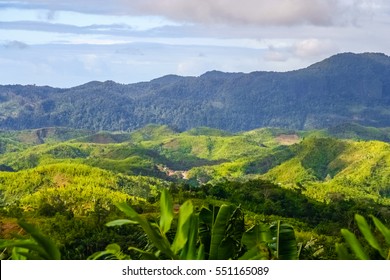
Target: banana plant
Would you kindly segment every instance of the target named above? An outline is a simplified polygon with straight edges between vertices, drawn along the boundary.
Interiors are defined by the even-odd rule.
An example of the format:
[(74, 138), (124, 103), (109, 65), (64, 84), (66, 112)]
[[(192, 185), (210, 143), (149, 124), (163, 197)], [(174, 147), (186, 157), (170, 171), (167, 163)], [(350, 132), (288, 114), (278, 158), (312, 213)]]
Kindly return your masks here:
[(297, 244), (293, 227), (286, 223), (282, 223), (281, 221), (277, 221), (275, 224), (270, 227), (270, 229), (272, 236), (272, 241), (269, 247), (273, 249), (273, 253), (276, 259), (290, 260), (294, 260), (298, 259), (300, 251), (301, 244)]
[[(387, 245), (381, 245), (377, 238), (371, 230), (371, 228), (364, 217), (356, 213), (355, 220), (359, 229), (369, 246), (376, 250), (383, 259), (390, 260), (390, 231), (380, 220), (375, 217), (371, 215), (370, 216), (375, 226), (376, 231), (381, 234), (384, 241)], [(336, 244), (336, 249), (339, 259), (352, 259), (356, 258), (362, 260), (368, 260), (369, 256), (358, 239), (355, 234), (346, 229), (342, 229), (341, 233), (352, 251), (353, 255), (348, 252), (348, 248), (343, 244)]]
[[(245, 229), (244, 216), (240, 207), (229, 205), (203, 207), (199, 212), (195, 212), (192, 202), (187, 200), (180, 208), (176, 231), (172, 242), (168, 239), (167, 234), (171, 229), (174, 216), (172, 199), (167, 190), (163, 190), (160, 199), (160, 218), (159, 223), (149, 222), (125, 203), (117, 204), (117, 207), (127, 215), (129, 219), (116, 220), (108, 223), (107, 226), (118, 226), (135, 223), (141, 226), (150, 241), (154, 246), (156, 250), (152, 252), (133, 247), (128, 248), (139, 253), (146, 259), (179, 259), (184, 260), (203, 259), (216, 260), (239, 259), (297, 259), (299, 254), (294, 232), (292, 226), (279, 222), (270, 227), (263, 225), (257, 225), (246, 231)], [(117, 244), (91, 256), (93, 259), (104, 256), (115, 257), (117, 253), (123, 256)]]
[(251, 259), (259, 259), (263, 260), (267, 259), (298, 260), (301, 248), (301, 244), (297, 244), (293, 227), (291, 225), (277, 221), (274, 225), (268, 226), (261, 224), (256, 225), (246, 231), (242, 238), (242, 243), (248, 248), (250, 248), (240, 259), (246, 260)]
[(240, 241), (242, 236), (245, 231), (244, 217), (240, 207), (235, 207), (231, 205), (223, 205), (219, 207), (211, 205), (207, 208), (203, 207), (199, 213), (200, 221), (200, 242), (205, 246), (205, 259), (218, 259), (220, 260), (235, 259), (239, 256), (243, 249)]
[(146, 218), (140, 215), (126, 203), (119, 203), (115, 205), (130, 218), (126, 219), (117, 220), (107, 223), (107, 226), (118, 226), (128, 224), (137, 224), (141, 226), (148, 238), (158, 251), (151, 252), (130, 246), (129, 250), (133, 250), (139, 252), (146, 259), (189, 259), (200, 259), (204, 256), (202, 246), (197, 247), (198, 233), (198, 214), (195, 213), (193, 205), (191, 201), (186, 201), (180, 208), (179, 215), (175, 237), (171, 243), (167, 236), (167, 232), (171, 229), (174, 213), (172, 199), (167, 190), (165, 189), (161, 192), (160, 205), (160, 219), (158, 224), (147, 221)]
[(249, 229), (243, 234), (241, 242), (248, 250), (239, 258), (242, 260), (267, 260), (272, 258), (270, 249), (268, 245), (272, 240), (271, 232), (268, 226), (262, 224), (258, 224), (253, 226)]

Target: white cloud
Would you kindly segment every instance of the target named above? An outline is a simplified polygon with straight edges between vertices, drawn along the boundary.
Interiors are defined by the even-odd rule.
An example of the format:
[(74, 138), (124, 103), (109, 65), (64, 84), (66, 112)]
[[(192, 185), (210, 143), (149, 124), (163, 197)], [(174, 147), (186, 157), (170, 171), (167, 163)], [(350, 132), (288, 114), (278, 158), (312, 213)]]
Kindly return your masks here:
[(288, 55), (285, 53), (275, 50), (270, 50), (265, 54), (264, 59), (267, 61), (279, 62), (283, 62), (288, 60)]
[(337, 51), (337, 47), (332, 43), (329, 41), (325, 40), (321, 40), (312, 38), (297, 42), (294, 47), (294, 52), (297, 56), (305, 58), (306, 57), (316, 57), (320, 56), (327, 55), (334, 53)]
[[(121, 0), (89, 0), (77, 1), (73, 0), (63, 1), (41, 0), (26, 0), (22, 2), (15, 0), (7, 0), (8, 7), (25, 8), (39, 8), (51, 11), (59, 10), (68, 11), (77, 11), (82, 13), (124, 15), (153, 15), (165, 17), (176, 21), (209, 24), (219, 23), (228, 25), (243, 24), (266, 25), (298, 25), (302, 24), (321, 25), (332, 25), (357, 21), (360, 17), (377, 11), (376, 7), (384, 7), (384, 0), (239, 0)], [(50, 19), (56, 14), (49, 12), (46, 16)]]
[(144, 0), (130, 1), (122, 1), (127, 4), (130, 9), (145, 14), (154, 14), (163, 15), (167, 17), (178, 21), (210, 24), (219, 23), (231, 25), (240, 24), (269, 25), (298, 25), (302, 24), (321, 25), (331, 25), (349, 22), (357, 19), (361, 15), (371, 11), (371, 5), (361, 5), (371, 1), (357, 0), (352, 1), (340, 0), (276, 0), (272, 1), (266, 0), (188, 0)]
[(43, 0), (9, 0), (0, 2), (0, 65), (2, 69), (10, 69), (0, 75), (0, 84), (10, 82), (48, 84), (63, 86), (75, 85), (92, 80), (113, 80), (125, 83), (147, 80), (168, 74), (199, 75), (210, 70), (245, 72), (260, 70), (285, 71), (305, 67), (340, 51), (366, 52), (370, 51), (390, 53), (390, 41), (386, 40), (390, 21), (390, 1), (384, 0), (157, 0), (71, 0), (65, 1)]
[(79, 56), (79, 60), (83, 63), (85, 69), (90, 72), (101, 72), (102, 70), (100, 66), (99, 59), (97, 55), (95, 54), (85, 54)]

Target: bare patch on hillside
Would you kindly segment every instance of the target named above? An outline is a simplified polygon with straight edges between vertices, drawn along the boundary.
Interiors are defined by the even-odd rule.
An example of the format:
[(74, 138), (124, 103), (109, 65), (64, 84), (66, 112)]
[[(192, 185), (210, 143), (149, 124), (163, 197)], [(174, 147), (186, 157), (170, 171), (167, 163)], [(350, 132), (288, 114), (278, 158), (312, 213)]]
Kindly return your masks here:
[(298, 135), (296, 134), (282, 134), (276, 137), (276, 141), (281, 145), (286, 145), (286, 146), (295, 144), (300, 142), (301, 141)]
[(0, 221), (0, 237), (5, 239), (9, 239), (13, 238), (15, 234), (20, 234), (24, 231), (23, 230), (17, 223), (16, 220), (10, 219), (11, 220), (6, 220)]

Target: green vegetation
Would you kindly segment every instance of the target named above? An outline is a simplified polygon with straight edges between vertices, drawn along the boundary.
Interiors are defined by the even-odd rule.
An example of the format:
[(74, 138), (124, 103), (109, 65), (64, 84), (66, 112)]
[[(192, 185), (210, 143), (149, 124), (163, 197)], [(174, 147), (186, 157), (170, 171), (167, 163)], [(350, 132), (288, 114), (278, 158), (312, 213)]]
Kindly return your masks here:
[[(167, 234), (171, 229), (174, 216), (173, 200), (167, 190), (163, 189), (161, 194), (160, 205), (160, 219), (159, 224), (149, 222), (126, 203), (120, 203), (116, 206), (131, 219), (120, 219), (109, 222), (105, 225), (109, 227), (133, 224), (140, 225), (153, 245), (147, 249), (142, 249), (129, 246), (129, 250), (133, 250), (140, 254), (140, 259), (179, 259), (183, 260), (198, 259), (239, 259), (244, 260), (267, 259), (298, 259), (302, 248), (302, 244), (297, 245), (293, 227), (279, 221), (268, 227), (263, 224), (257, 224), (245, 231), (244, 218), (240, 208), (225, 204), (219, 207), (212, 207), (212, 211), (203, 207), (197, 214), (191, 201), (184, 202), (179, 211), (177, 224), (175, 229), (176, 233), (170, 242)], [(61, 259), (61, 254), (58, 248), (51, 239), (43, 235), (34, 227), (24, 222), (18, 224), (32, 237), (15, 240), (0, 240), (0, 249), (9, 249), (12, 253), (10, 257), (15, 260), (32, 259), (50, 259), (57, 260)], [(385, 239), (380, 243), (387, 243), (387, 248), (383, 248), (372, 232), (366, 220), (356, 213), (355, 220), (367, 243), (384, 259), (390, 260), (390, 231), (377, 217), (371, 216), (376, 228)], [(118, 244), (114, 243), (106, 246), (104, 251), (94, 253), (88, 258), (96, 260), (103, 257), (107, 259), (131, 259), (131, 257), (123, 252)], [(368, 256), (356, 236), (346, 229), (340, 231), (358, 259), (367, 260)], [(335, 248), (340, 259), (352, 259), (345, 244), (337, 243)]]
[[(380, 220), (373, 216), (371, 216), (376, 229), (381, 235), (381, 241), (378, 240), (373, 232), (372, 232), (370, 227), (365, 218), (360, 215), (356, 214), (355, 219), (360, 231), (364, 238), (366, 243), (372, 248), (368, 249), (375, 249), (375, 253), (379, 255), (382, 259), (390, 260), (390, 231)], [(350, 232), (348, 229), (342, 229), (341, 232), (347, 243), (357, 259), (365, 260), (369, 259), (369, 254), (365, 252), (369, 250), (364, 250), (362, 245), (354, 233)], [(344, 244), (337, 244), (336, 246), (339, 258), (344, 259), (353, 259), (353, 256), (350, 255), (347, 249)]]
[[(172, 199), (165, 188), (161, 193), (160, 208), (160, 225), (149, 222), (126, 203), (120, 203), (116, 206), (131, 219), (122, 219), (109, 222), (106, 226), (122, 226), (128, 224), (136, 224), (141, 226), (154, 248), (148, 251), (138, 248), (128, 248), (140, 254), (142, 259), (174, 259), (189, 260), (218, 259), (222, 260), (233, 259), (253, 260), (258, 259), (296, 259), (300, 256), (293, 228), (289, 225), (279, 221), (269, 228), (262, 224), (258, 224), (245, 231), (244, 224), (244, 218), (240, 208), (229, 205), (223, 205), (219, 207), (212, 207), (212, 211), (203, 207), (197, 214), (191, 201), (184, 202), (179, 211), (177, 223), (172, 243), (166, 235), (170, 231), (174, 216), (174, 211)], [(24, 222), (18, 224), (31, 235), (30, 239), (8, 240), (0, 240), (0, 249), (11, 249), (11, 259), (51, 259), (58, 260), (62, 257), (58, 248), (51, 239), (43, 235), (32, 226)], [(130, 256), (122, 252), (120, 246), (116, 243), (107, 245), (104, 251), (94, 253), (88, 259), (98, 259), (102, 257), (113, 259), (130, 259)]]
[[(0, 86), (0, 128), (17, 130), (41, 127), (67, 127), (97, 131), (105, 130), (116, 131), (130, 131), (144, 127), (148, 124), (166, 124), (181, 131), (195, 129), (190, 132), (194, 137), (198, 133), (209, 136), (226, 136), (215, 130), (193, 128), (205, 126), (232, 132), (246, 131), (260, 127), (281, 127), (289, 129), (325, 129), (335, 125), (341, 125), (331, 132), (336, 136), (364, 138), (367, 134), (375, 135), (377, 140), (389, 141), (389, 130), (374, 129), (362, 130), (355, 128), (341, 127), (344, 122), (358, 122), (359, 124), (379, 127), (389, 127), (390, 57), (379, 53), (365, 53), (361, 54), (343, 53), (331, 57), (304, 69), (287, 72), (226, 73), (214, 71), (208, 72), (198, 77), (165, 76), (148, 82), (124, 85), (112, 81), (100, 82), (91, 82), (76, 87), (64, 89), (47, 87), (12, 85)], [(126, 139), (110, 135), (94, 136), (97, 142), (118, 142)], [(138, 136), (145, 141), (148, 134)], [(166, 132), (163, 128), (158, 134)]]
[(59, 250), (52, 240), (43, 235), (34, 227), (24, 222), (19, 222), (19, 225), (27, 232), (32, 236), (28, 239), (20, 239), (15, 241), (11, 240), (0, 240), (0, 249), (8, 248), (12, 248), (12, 259), (17, 260), (24, 260), (22, 259), (36, 260), (40, 259), (45, 260), (61, 260), (61, 254)]
[[(291, 259), (335, 259), (344, 252), (343, 258), (362, 257), (377, 259), (387, 258), (388, 248), (385, 235), (390, 219), (390, 144), (378, 140), (378, 129), (349, 126), (350, 131), (356, 128), (356, 133), (348, 132), (348, 137), (334, 138), (329, 130), (299, 131), (265, 128), (239, 133), (231, 133), (204, 127), (180, 133), (166, 126), (151, 125), (131, 133), (94, 132), (56, 128), (0, 133), (0, 239), (7, 240), (0, 244), (8, 249), (12, 244), (27, 245), (22, 248), (3, 251), (2, 258), (55, 258), (44, 249), (38, 249), (41, 234), (50, 238), (63, 259), (111, 258), (122, 259), (242, 259)], [(362, 219), (355, 220), (355, 214), (374, 217), (374, 231), (370, 234)], [(342, 242), (344, 236), (350, 247), (340, 244), (337, 250), (333, 244)], [(357, 253), (356, 249), (357, 239), (362, 249)], [(189, 226), (198, 230), (188, 231)]]
[[(178, 220), (175, 234), (171, 244), (166, 235), (171, 228), (174, 212), (172, 200), (167, 191), (163, 190), (160, 203), (160, 224), (151, 224), (125, 203), (117, 205), (131, 220), (115, 220), (106, 225), (113, 226), (135, 223), (141, 226), (157, 251), (153, 252), (144, 251), (138, 248), (130, 248), (141, 253), (143, 258), (150, 259), (157, 259), (162, 258), (187, 260), (192, 259), (218, 259), (222, 260), (231, 259), (267, 259), (271, 258), (282, 259), (298, 259), (298, 251), (294, 231), (290, 225), (278, 222), (269, 228), (261, 224), (256, 225), (245, 231), (243, 214), (240, 208), (224, 204), (219, 207), (203, 208), (197, 213), (191, 201), (184, 202), (180, 207)], [(92, 258), (100, 257), (103, 253), (96, 253)]]

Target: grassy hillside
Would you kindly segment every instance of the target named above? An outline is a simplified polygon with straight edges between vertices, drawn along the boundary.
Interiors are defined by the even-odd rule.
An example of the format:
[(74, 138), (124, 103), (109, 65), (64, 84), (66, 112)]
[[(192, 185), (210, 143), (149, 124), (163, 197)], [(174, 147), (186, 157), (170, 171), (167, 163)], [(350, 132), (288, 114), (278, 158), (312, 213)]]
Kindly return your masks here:
[[(17, 171), (61, 163), (84, 165), (110, 171), (116, 174), (150, 176), (172, 181), (186, 181), (192, 184), (213, 183), (225, 180), (245, 180), (258, 177), (269, 180), (290, 189), (301, 188), (311, 197), (321, 200), (326, 200), (329, 193), (340, 193), (349, 197), (359, 197), (367, 195), (376, 200), (387, 199), (389, 191), (389, 144), (381, 141), (366, 141), (367, 138), (377, 139), (386, 134), (386, 129), (381, 130), (354, 125), (350, 125), (343, 135), (334, 131), (340, 131), (340, 126), (331, 130), (304, 132), (265, 128), (234, 134), (204, 127), (180, 133), (165, 126), (150, 125), (132, 133), (93, 133), (85, 131), (73, 131), (61, 129), (38, 130), (45, 131), (45, 141), (38, 142), (25, 135), (36, 135), (36, 131), (16, 132), (4, 132), (0, 139), (4, 151), (0, 156), (0, 164), (3, 168)], [(335, 134), (345, 139), (334, 138)], [(55, 136), (62, 133), (66, 135)]]
[(294, 157), (269, 171), (261, 177), (278, 183), (289, 188), (299, 188), (303, 189), (303, 193), (309, 196), (322, 201), (327, 201), (337, 194), (350, 198), (370, 198), (376, 201), (383, 203), (389, 204), (389, 190), (390, 144), (377, 141), (362, 141), (358, 142), (349, 140), (339, 140), (331, 138), (310, 138), (304, 140), (296, 149), (296, 153)]

